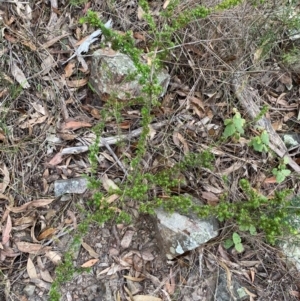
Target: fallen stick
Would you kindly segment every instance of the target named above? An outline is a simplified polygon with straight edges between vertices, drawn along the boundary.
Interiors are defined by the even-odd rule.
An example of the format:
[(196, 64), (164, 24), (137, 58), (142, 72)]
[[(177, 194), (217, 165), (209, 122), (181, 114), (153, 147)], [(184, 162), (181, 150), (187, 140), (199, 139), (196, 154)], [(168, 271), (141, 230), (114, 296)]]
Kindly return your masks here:
[[(106, 145), (113, 145), (121, 141), (128, 140), (132, 138), (137, 137), (142, 133), (143, 129), (142, 127), (140, 128), (132, 131), (131, 133), (117, 136), (102, 138), (104, 137), (101, 137), (99, 145), (99, 147), (102, 147)], [(89, 147), (90, 146), (81, 146), (77, 147), (69, 147), (62, 150), (61, 155), (79, 154), (88, 151)], [(169, 122), (168, 120), (165, 120), (151, 125), (152, 128), (157, 129), (161, 128)]]

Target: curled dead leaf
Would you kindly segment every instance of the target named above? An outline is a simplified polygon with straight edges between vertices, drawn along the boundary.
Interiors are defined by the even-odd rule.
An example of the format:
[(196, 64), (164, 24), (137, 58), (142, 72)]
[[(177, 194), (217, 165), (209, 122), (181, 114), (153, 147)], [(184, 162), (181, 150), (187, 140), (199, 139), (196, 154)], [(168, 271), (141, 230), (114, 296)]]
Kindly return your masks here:
[(57, 252), (49, 250), (47, 250), (45, 254), (45, 256), (51, 260), (55, 265), (59, 265), (62, 261), (61, 255)]
[(129, 280), (136, 282), (140, 282), (146, 279), (144, 277), (140, 277), (142, 278), (135, 277), (124, 275), (123, 277)]
[(2, 242), (4, 246), (8, 241), (9, 241), (10, 235), (12, 228), (12, 223), (10, 215), (8, 213), (6, 224), (4, 229), (2, 233)]
[(133, 301), (162, 301), (162, 299), (160, 298), (148, 295), (135, 295), (137, 296), (133, 296)]
[(59, 164), (63, 161), (63, 157), (61, 152), (57, 153), (48, 163), (50, 165), (55, 166)]
[(91, 257), (98, 258), (99, 256), (100, 255), (96, 253), (93, 249), (94, 248), (92, 248), (87, 244), (83, 242), (81, 244), (83, 248), (87, 251), (88, 251), (88, 252)]
[(133, 236), (135, 232), (136, 231), (128, 230), (127, 230), (122, 240), (121, 241), (121, 247), (124, 248), (128, 248), (130, 245), (132, 241)]
[(73, 74), (75, 67), (76, 63), (75, 65), (75, 62), (71, 62), (71, 60), (66, 66), (64, 69), (65, 73), (65, 77), (67, 78), (71, 76)]
[(119, 188), (111, 179), (110, 180), (106, 174), (104, 174), (104, 175), (101, 179), (103, 186), (106, 191), (114, 190), (118, 190)]
[(35, 266), (34, 266), (33, 262), (30, 257), (28, 257), (27, 266), (27, 271), (28, 275), (31, 279), (38, 278)]
[(0, 183), (0, 193), (4, 193), (6, 189), (9, 184), (10, 180), (10, 177), (9, 172), (5, 164), (4, 163), (3, 168), (0, 169), (2, 173), (4, 176), (2, 183)]
[(19, 207), (8, 207), (8, 211), (9, 210), (14, 213), (19, 213), (24, 212), (29, 209), (38, 207), (42, 207), (47, 205), (51, 203), (55, 199), (38, 199), (40, 200), (35, 200), (25, 204)]
[(96, 264), (99, 260), (100, 259), (92, 259), (88, 261), (81, 265), (81, 267), (85, 268), (90, 267)]
[(90, 123), (82, 121), (71, 120), (63, 124), (62, 129), (63, 130), (76, 130), (81, 128), (92, 127), (92, 125)]
[(49, 228), (47, 229), (40, 234), (37, 239), (40, 241), (41, 240), (52, 237), (53, 235), (56, 231), (56, 229), (54, 228)]
[(12, 62), (11, 67), (11, 71), (13, 76), (16, 80), (22, 87), (22, 88), (26, 89), (30, 87), (30, 86), (24, 74), (21, 69), (17, 66), (15, 62)]
[(68, 86), (69, 87), (74, 88), (78, 88), (82, 87), (86, 85), (88, 81), (88, 79), (77, 79), (79, 80), (75, 80), (69, 81), (71, 80), (66, 80), (66, 82)]
[(35, 244), (21, 241), (22, 242), (16, 242), (17, 247), (21, 252), (33, 254), (42, 254), (46, 252), (46, 251), (51, 249), (51, 247), (43, 247), (43, 246), (39, 244)]

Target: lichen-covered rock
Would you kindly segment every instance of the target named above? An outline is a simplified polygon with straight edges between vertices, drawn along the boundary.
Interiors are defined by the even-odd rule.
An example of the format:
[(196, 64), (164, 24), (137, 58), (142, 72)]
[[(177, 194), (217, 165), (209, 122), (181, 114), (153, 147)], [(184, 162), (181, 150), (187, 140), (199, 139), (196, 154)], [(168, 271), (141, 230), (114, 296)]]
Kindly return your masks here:
[[(205, 219), (200, 219), (193, 213), (186, 215), (180, 214), (176, 212), (172, 213), (168, 213), (161, 209), (155, 210), (156, 216), (156, 227), (158, 240), (161, 248), (168, 259), (172, 259), (188, 251), (195, 249), (218, 235), (219, 225), (217, 220), (213, 217)], [(193, 198), (194, 202), (199, 204), (201, 202), (197, 199)]]
[[(137, 70), (131, 58), (124, 54), (114, 51), (111, 49), (101, 49), (94, 52), (93, 55), (91, 70), (90, 83), (94, 90), (100, 97), (104, 101), (111, 97), (111, 98), (121, 100), (128, 100), (143, 96), (142, 90), (143, 86), (139, 83), (140, 75), (135, 76), (133, 80), (130, 78)], [(159, 84), (162, 86), (163, 90), (160, 96), (164, 95), (167, 89), (170, 80), (170, 76), (164, 69), (157, 75)]]

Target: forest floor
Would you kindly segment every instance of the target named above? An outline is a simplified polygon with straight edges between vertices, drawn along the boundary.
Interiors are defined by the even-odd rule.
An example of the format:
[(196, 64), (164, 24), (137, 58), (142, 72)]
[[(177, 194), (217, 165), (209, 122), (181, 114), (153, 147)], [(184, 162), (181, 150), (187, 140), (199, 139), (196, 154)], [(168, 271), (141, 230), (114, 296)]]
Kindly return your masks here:
[[(130, 30), (136, 46), (146, 54), (154, 40), (137, 1), (69, 1), (4, 1), (0, 2), (1, 33), (0, 42), (0, 173), (2, 181), (0, 185), (1, 238), (0, 251), (0, 300), (56, 301), (53, 286), (57, 278), (64, 279), (55, 288), (63, 301), (138, 300), (150, 301), (168, 300), (233, 300), (232, 287), (242, 286), (247, 296), (238, 300), (300, 300), (299, 272), (283, 255), (279, 248), (268, 243), (263, 232), (253, 235), (239, 230), (233, 220), (223, 222), (220, 234), (216, 239), (173, 260), (167, 260), (158, 243), (152, 217), (139, 212), (140, 203), (133, 199), (121, 207), (133, 217), (129, 224), (113, 219), (103, 224), (89, 223), (87, 232), (81, 238), (80, 247), (70, 252), (72, 241), (88, 213), (96, 210), (88, 201), (93, 197), (93, 190), (55, 197), (55, 183), (59, 180), (67, 180), (91, 174), (91, 162), (88, 151), (63, 155), (63, 151), (69, 148), (91, 145), (96, 137), (93, 128), (102, 121), (103, 111), (107, 110), (110, 117), (106, 121), (101, 137), (116, 137), (121, 134), (130, 137), (123, 143), (99, 148), (96, 176), (101, 180), (118, 185), (127, 179), (123, 167), (130, 173), (130, 161), (134, 159), (138, 138), (129, 136), (133, 131), (143, 126), (141, 106), (124, 103), (115, 115), (117, 105), (109, 107), (91, 88), (89, 82), (93, 52), (103, 46), (112, 46), (100, 37), (84, 56), (85, 66), (76, 56), (66, 63), (86, 37), (97, 29), (86, 23), (79, 22), (89, 9), (97, 12), (103, 23), (113, 20), (112, 30), (122, 34)], [(240, 179), (247, 179), (254, 190), (271, 199), (275, 192), (292, 188), (294, 196), (299, 194), (299, 147), (288, 149), (282, 140), (285, 133), (299, 134), (300, 71), (284, 64), (282, 58), (296, 42), (288, 38), (289, 30), (276, 14), (286, 4), (272, 6), (271, 0), (260, 7), (245, 3), (192, 22), (173, 35), (174, 46), (169, 48), (169, 53), (162, 62), (171, 76), (167, 91), (151, 111), (151, 125), (161, 122), (161, 128), (151, 127), (142, 163), (145, 167), (145, 173), (170, 168), (188, 153), (195, 153), (209, 149), (214, 157), (212, 170), (192, 168), (184, 173), (185, 186), (177, 189), (176, 194), (188, 193), (213, 206), (217, 205), (225, 194), (233, 202), (241, 200), (244, 196), (239, 185)], [(252, 124), (256, 111), (250, 111), (254, 103), (261, 111), (266, 104), (269, 110), (264, 114), (269, 140), (266, 146), (271, 150), (259, 152), (248, 146), (252, 136), (260, 136), (260, 131)], [(224, 139), (224, 121), (233, 118), (236, 108), (247, 124), (246, 133), (238, 138)], [(170, 1), (149, 1), (149, 7), (159, 32), (163, 27), (160, 12), (166, 9)], [(232, 237), (232, 232), (238, 232), (242, 240), (243, 252), (224, 248), (225, 240)], [(187, 0), (174, 7), (174, 18), (197, 3)], [(283, 178), (278, 179), (272, 170), (280, 165), (283, 155), (290, 161), (284, 167)], [(69, 266), (70, 274), (58, 269), (62, 262)], [(213, 6), (222, 1), (212, 0), (202, 5)], [(241, 95), (241, 87), (248, 91)], [(110, 190), (102, 186), (103, 193)], [(66, 255), (72, 253), (71, 259)]]

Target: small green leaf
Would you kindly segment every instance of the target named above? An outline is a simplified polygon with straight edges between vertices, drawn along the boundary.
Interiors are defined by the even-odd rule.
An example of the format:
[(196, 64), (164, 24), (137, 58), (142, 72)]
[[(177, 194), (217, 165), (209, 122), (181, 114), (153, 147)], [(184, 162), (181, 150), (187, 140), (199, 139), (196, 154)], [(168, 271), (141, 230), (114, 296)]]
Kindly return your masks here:
[(241, 118), (241, 114), (238, 112), (236, 112), (236, 113), (232, 120), (237, 132), (241, 133), (239, 134), (244, 134), (244, 130), (243, 127), (245, 123), (245, 119)]
[(234, 245), (234, 241), (233, 243), (232, 239), (227, 239), (226, 241), (225, 239), (224, 246), (227, 250), (228, 249)]
[(238, 243), (234, 245), (236, 246), (235, 247), (236, 251), (240, 253), (244, 251), (244, 247), (243, 247), (242, 243)]
[(283, 159), (283, 162), (285, 165), (289, 163), (289, 158), (285, 156)]
[(256, 235), (257, 234), (255, 226), (251, 225), (249, 228), (249, 231), (251, 235)]
[(277, 183), (279, 183), (283, 182), (288, 175), (290, 175), (291, 171), (287, 169), (282, 169), (282, 170), (275, 168), (272, 171), (273, 175), (277, 177), (276, 178)]
[(287, 169), (283, 169), (282, 172), (283, 175), (286, 176), (290, 175), (291, 173), (291, 171)]
[(235, 134), (236, 130), (234, 124), (230, 123), (225, 127), (225, 129), (223, 135), (226, 139), (227, 138)]
[(268, 146), (269, 144), (269, 136), (267, 132), (265, 131), (267, 130), (264, 130), (261, 135), (261, 140), (264, 144)]
[(234, 232), (232, 236), (233, 241), (235, 245), (239, 243), (241, 243), (241, 238), (238, 233)]
[(249, 226), (244, 225), (240, 225), (239, 228), (240, 231), (245, 231), (249, 230)]

